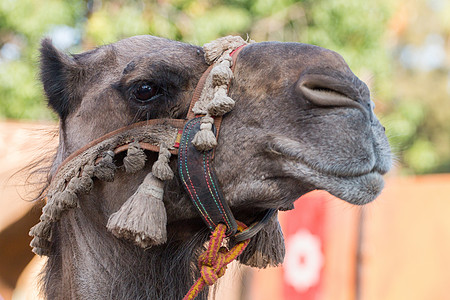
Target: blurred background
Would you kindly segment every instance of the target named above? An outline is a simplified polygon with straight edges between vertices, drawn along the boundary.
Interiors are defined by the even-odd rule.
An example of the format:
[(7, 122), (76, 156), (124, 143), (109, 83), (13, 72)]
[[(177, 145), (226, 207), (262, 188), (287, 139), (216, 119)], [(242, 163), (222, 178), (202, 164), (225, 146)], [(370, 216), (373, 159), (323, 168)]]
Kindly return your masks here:
[(303, 0), (161, 0), (157, 1), (113, 0), (62, 1), (56, 0), (0, 0), (0, 166), (0, 299), (35, 299), (36, 284), (34, 280), (42, 261), (35, 258), (19, 279), (21, 271), (32, 257), (30, 249), (21, 245), (28, 244), (26, 216), (39, 214), (39, 207), (25, 200), (33, 197), (25, 185), (26, 175), (16, 172), (32, 161), (41, 158), (41, 150), (53, 150), (57, 141), (57, 117), (46, 107), (38, 77), (38, 53), (40, 38), (50, 36), (56, 47), (69, 53), (77, 53), (133, 35), (150, 34), (200, 45), (224, 35), (237, 34), (258, 41), (290, 41), (308, 43), (331, 49), (342, 55), (356, 74), (369, 85), (379, 118), (385, 127), (396, 158), (395, 168), (388, 174), (385, 192), (375, 202), (363, 208), (349, 206), (323, 192), (312, 193), (297, 201), (296, 210), (282, 214), (281, 220), (286, 237), (287, 259), (282, 268), (257, 271), (240, 267), (230, 282), (222, 285), (218, 299), (258, 299), (450, 299), (450, 294), (446, 291), (450, 285), (450, 137), (450, 0)]

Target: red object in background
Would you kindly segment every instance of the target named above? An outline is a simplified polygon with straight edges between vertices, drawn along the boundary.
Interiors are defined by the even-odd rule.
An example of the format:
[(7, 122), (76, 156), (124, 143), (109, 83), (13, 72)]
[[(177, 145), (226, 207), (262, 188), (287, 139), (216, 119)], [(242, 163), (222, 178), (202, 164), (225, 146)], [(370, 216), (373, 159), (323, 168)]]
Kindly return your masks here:
[(320, 299), (323, 277), (323, 270), (325, 259), (324, 253), (325, 231), (326, 205), (327, 194), (314, 193), (310, 196), (306, 195), (295, 202), (295, 210), (289, 212), (285, 217), (283, 229), (285, 235), (286, 251), (286, 256), (283, 265), (283, 299), (300, 299), (305, 300)]

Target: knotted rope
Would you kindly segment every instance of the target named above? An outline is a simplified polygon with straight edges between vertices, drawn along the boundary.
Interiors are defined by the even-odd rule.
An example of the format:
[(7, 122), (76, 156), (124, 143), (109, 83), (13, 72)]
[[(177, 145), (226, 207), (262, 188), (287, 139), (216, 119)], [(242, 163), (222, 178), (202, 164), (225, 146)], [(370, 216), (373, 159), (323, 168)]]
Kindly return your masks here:
[[(221, 223), (220, 222), (211, 235), (208, 247), (205, 252), (200, 255), (198, 261), (201, 276), (194, 284), (183, 299), (184, 300), (188, 300), (195, 299), (205, 286), (206, 285), (210, 286), (216, 283), (217, 280), (224, 275), (228, 264), (237, 258), (245, 249), (249, 243), (250, 239), (238, 243), (229, 250), (221, 245), (226, 236), (227, 226)], [(241, 231), (247, 227), (242, 223), (238, 224), (238, 230)]]

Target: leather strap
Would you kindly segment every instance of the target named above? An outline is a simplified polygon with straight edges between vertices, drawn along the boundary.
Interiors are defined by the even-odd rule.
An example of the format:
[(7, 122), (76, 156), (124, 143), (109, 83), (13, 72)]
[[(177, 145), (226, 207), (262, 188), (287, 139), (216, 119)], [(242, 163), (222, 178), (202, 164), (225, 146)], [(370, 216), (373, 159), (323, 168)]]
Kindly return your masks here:
[(226, 235), (231, 236), (235, 234), (237, 230), (237, 223), (230, 209), (223, 196), (211, 164), (213, 150), (202, 152), (198, 151), (192, 143), (195, 134), (200, 130), (201, 118), (194, 118), (186, 123), (181, 139), (178, 157), (178, 163), (179, 173), (183, 186), (192, 202), (210, 231), (214, 231), (218, 224), (223, 222), (227, 227)]
[[(92, 141), (81, 148), (77, 150), (67, 157), (58, 167), (55, 174), (67, 163), (88, 149), (114, 136), (135, 128), (154, 125), (168, 125), (172, 126), (181, 130), (184, 126), (187, 120), (181, 119), (152, 119), (150, 120), (144, 121), (132, 124), (128, 126), (120, 128), (114, 131), (108, 133), (104, 135), (99, 138)], [(144, 149), (159, 152), (159, 147), (153, 146), (149, 144), (146, 146), (144, 142), (142, 145)], [(169, 150), (172, 154), (177, 155), (178, 153), (178, 149)], [(122, 150), (114, 153), (116, 154), (129, 148), (128, 147), (120, 149)]]
[(193, 108), (195, 104), (199, 99), (203, 90), (206, 80), (209, 74), (214, 66), (212, 63), (202, 75), (198, 82), (196, 87), (193, 93), (190, 104), (188, 113), (186, 118), (189, 120), (195, 118), (196, 116), (193, 111)]
[(236, 66), (236, 61), (240, 52), (248, 45), (246, 44), (239, 47), (232, 52), (231, 51), (230, 55), (232, 58), (232, 64), (231, 69), (234, 73), (235, 64)]
[[(200, 97), (207, 78), (215, 64), (212, 64), (204, 73), (201, 77), (193, 94), (187, 117), (189, 121), (185, 125), (181, 139), (178, 157), (179, 171), (180, 176), (183, 186), (201, 217), (211, 232), (214, 231), (218, 224), (223, 222), (227, 227), (226, 236), (234, 236), (237, 230), (237, 223), (230, 209), (223, 196), (212, 166), (212, 161), (214, 157), (214, 150), (203, 152), (198, 151), (191, 142), (195, 135), (200, 129), (201, 119), (199, 115), (195, 115), (192, 109)], [(217, 139), (222, 120), (222, 116), (214, 117), (214, 122), (213, 131)], [(232, 71), (238, 55), (245, 45), (243, 45), (230, 53), (232, 60)], [(263, 225), (260, 226), (248, 232), (243, 236), (254, 235), (261, 229)]]

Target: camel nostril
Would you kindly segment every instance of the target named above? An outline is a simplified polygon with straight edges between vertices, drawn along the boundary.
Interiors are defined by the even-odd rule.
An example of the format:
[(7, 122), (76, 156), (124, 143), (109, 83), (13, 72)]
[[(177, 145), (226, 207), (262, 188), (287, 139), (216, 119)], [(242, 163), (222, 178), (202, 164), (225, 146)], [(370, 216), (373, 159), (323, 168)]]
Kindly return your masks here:
[(356, 107), (360, 108), (360, 105), (357, 100), (359, 95), (352, 86), (351, 83), (341, 80), (333, 78), (327, 75), (320, 75), (315, 74), (311, 75), (303, 75), (297, 83), (296, 86), (296, 91), (303, 95), (310, 102), (318, 106), (325, 106), (340, 107), (338, 106)]

